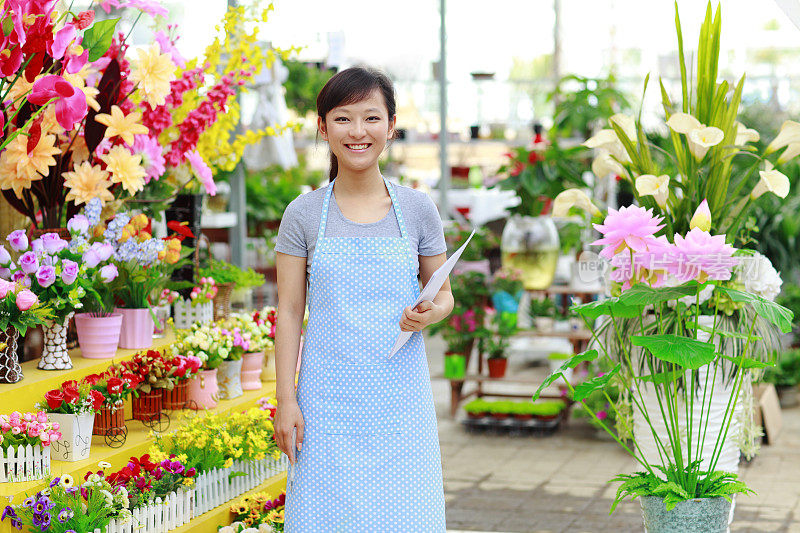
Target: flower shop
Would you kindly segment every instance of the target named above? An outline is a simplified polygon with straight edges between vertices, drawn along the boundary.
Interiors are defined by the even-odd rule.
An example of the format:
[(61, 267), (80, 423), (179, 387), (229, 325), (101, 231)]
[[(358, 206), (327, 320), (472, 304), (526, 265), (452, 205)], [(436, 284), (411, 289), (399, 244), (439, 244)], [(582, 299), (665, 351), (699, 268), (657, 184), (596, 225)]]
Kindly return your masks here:
[[(0, 498), (3, 502), (0, 529), (75, 532), (215, 531), (236, 522), (236, 530), (281, 531), (286, 463), (273, 437), (275, 307), (230, 306), (233, 289), (263, 284), (263, 275), (214, 258), (202, 244), (201, 207), (217, 190), (214, 177), (237, 167), (245, 147), (287, 129), (289, 124), (239, 133), (239, 91), (276, 60), (293, 52), (265, 46), (258, 40), (256, 23), (266, 21), (272, 6), (260, 3), (228, 9), (213, 40), (198, 58), (184, 58), (175, 46), (183, 29), (166, 23), (167, 8), (154, 1), (100, 2), (84, 10), (52, 1), (3, 2), (2, 101), (2, 239), (0, 254)], [(131, 46), (132, 32), (149, 32), (147, 46)]]

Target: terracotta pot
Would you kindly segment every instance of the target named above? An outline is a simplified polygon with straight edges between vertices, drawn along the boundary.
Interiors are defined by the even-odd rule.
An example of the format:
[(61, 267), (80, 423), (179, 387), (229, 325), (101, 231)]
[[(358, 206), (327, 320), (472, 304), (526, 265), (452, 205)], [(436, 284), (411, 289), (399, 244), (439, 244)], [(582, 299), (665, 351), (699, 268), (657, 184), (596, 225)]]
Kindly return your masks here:
[(151, 347), (153, 342), (154, 322), (149, 308), (141, 309), (116, 308), (115, 312), (122, 314), (123, 317), (120, 331), (119, 348), (126, 349), (145, 349)]
[(186, 408), (188, 395), (188, 386), (189, 380), (182, 380), (177, 382), (172, 390), (162, 389), (162, 408), (168, 410), (180, 410)]
[(132, 397), (132, 415), (134, 420), (152, 421), (159, 418), (162, 410), (162, 392), (158, 389), (152, 389), (149, 393), (139, 392), (139, 397)]
[(201, 370), (195, 378), (191, 379), (188, 383), (187, 396), (190, 408), (195, 409), (210, 409), (216, 407), (218, 400), (217, 368), (209, 370)]
[(505, 375), (507, 367), (507, 358), (487, 358), (489, 373), (489, 377), (494, 378), (503, 378)]
[(261, 384), (262, 361), (264, 357), (264, 352), (251, 352), (243, 355), (243, 360), (241, 374), (241, 386), (243, 390), (257, 390), (261, 388)]
[(113, 431), (120, 430), (125, 427), (124, 410), (124, 405), (114, 410), (104, 405), (95, 416), (92, 434), (96, 435), (104, 436)]
[(75, 315), (74, 320), (76, 325), (78, 340), (82, 357), (96, 359), (107, 359), (115, 357), (119, 340), (121, 326), (123, 317), (118, 313), (103, 317), (92, 316), (88, 313), (80, 313)]
[(530, 414), (515, 414), (514, 417), (516, 420), (525, 421), (530, 420), (534, 417)]

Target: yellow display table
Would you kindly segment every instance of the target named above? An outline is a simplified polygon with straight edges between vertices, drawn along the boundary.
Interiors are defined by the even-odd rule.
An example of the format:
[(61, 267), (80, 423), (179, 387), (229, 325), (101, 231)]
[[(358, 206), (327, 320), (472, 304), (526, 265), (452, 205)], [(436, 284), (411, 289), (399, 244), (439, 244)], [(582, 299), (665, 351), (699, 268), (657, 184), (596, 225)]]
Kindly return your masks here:
[[(22, 363), (23, 380), (14, 384), (0, 384), (0, 413), (8, 414), (14, 411), (26, 412), (35, 411), (35, 403), (44, 401), (44, 393), (59, 387), (66, 380), (79, 380), (88, 375), (105, 371), (111, 363), (129, 359), (140, 350), (119, 350), (113, 359), (85, 359), (80, 356), (80, 350), (71, 350), (70, 355), (74, 367), (70, 370), (50, 371), (37, 369), (38, 360)], [(106, 461), (112, 465), (111, 472), (123, 467), (131, 456), (139, 456), (148, 452), (154, 441), (152, 431), (139, 421), (131, 420), (130, 399), (125, 403), (125, 415), (128, 432), (126, 442), (116, 449), (107, 446), (103, 437), (93, 436), (90, 458), (75, 462), (51, 461), (51, 472), (53, 476), (71, 474), (78, 483), (88, 470), (97, 471), (97, 462)], [(275, 396), (275, 384), (273, 380), (263, 381), (261, 390), (245, 391), (244, 395), (231, 400), (221, 400), (216, 408), (210, 411), (224, 414), (248, 409), (257, 405), (257, 400), (265, 396)], [(176, 531), (209, 532), (216, 531), (218, 525), (230, 524), (229, 502), (202, 515)], [(19, 503), (28, 495), (33, 494), (45, 486), (44, 480), (16, 483), (0, 483), (0, 513), (7, 503)], [(285, 488), (285, 473), (270, 479), (251, 492), (267, 492), (275, 497)], [(167, 432), (185, 423), (187, 417), (202, 416), (202, 411), (169, 411), (170, 423)], [(164, 339), (155, 339), (151, 349), (157, 350), (174, 342), (174, 335), (171, 330)], [(10, 527), (10, 521), (0, 522), (0, 533), (10, 533), (18, 531)]]

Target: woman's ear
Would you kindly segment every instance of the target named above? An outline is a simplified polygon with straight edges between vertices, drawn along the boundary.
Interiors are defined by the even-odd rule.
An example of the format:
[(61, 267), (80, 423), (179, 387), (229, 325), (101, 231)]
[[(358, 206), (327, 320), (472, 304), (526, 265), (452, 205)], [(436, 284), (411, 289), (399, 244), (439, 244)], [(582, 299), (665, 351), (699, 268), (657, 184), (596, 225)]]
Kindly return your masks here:
[(395, 134), (396, 116), (397, 115), (393, 115), (389, 121), (388, 139), (394, 139)]
[(323, 118), (322, 117), (318, 117), (318, 122), (317, 120), (318, 128), (318, 129), (323, 140), (327, 141), (328, 139), (327, 131), (325, 122)]

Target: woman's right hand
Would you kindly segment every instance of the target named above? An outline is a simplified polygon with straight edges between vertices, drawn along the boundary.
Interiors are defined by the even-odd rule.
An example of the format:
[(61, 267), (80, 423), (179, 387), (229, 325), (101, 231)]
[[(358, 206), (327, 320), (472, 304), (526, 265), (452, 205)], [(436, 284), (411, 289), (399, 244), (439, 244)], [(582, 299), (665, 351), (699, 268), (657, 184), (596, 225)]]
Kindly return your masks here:
[(279, 449), (288, 456), (290, 462), (294, 465), (296, 458), (293, 443), (293, 438), (294, 428), (297, 428), (297, 433), (296, 442), (298, 451), (302, 450), (302, 446), (304, 431), (304, 420), (298, 402), (293, 400), (278, 402), (275, 418), (274, 426), (276, 442)]

